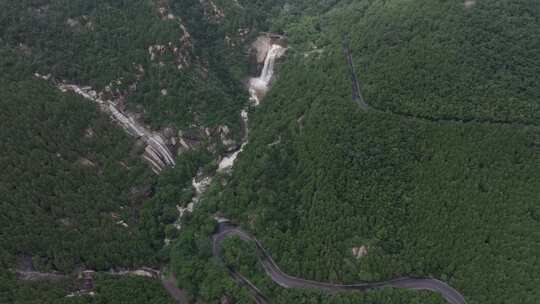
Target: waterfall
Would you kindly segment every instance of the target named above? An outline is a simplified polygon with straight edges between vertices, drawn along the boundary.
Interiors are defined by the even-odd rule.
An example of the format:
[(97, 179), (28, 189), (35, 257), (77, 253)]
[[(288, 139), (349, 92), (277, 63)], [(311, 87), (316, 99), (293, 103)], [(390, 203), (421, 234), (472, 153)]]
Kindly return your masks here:
[[(286, 49), (279, 45), (273, 43), (267, 53), (262, 71), (259, 77), (251, 78), (249, 84), (249, 92), (251, 96), (251, 100), (256, 105), (260, 104), (260, 99), (267, 92), (269, 84), (272, 79), (274, 72), (275, 61), (285, 53)], [(219, 165), (218, 171), (223, 172), (231, 168), (239, 154), (241, 153), (248, 142), (248, 113), (247, 109), (242, 109), (241, 115), (245, 128), (245, 137), (240, 149), (222, 159)]]
[(274, 72), (274, 67), (276, 59), (283, 55), (286, 49), (277, 44), (273, 44), (270, 48), (267, 53), (262, 71), (260, 76), (255, 78), (250, 78), (249, 88), (249, 92), (252, 100), (256, 106), (260, 103), (260, 98), (268, 91), (268, 87), (273, 76)]
[(219, 172), (223, 172), (230, 168), (233, 166), (235, 161), (238, 156), (244, 149), (248, 142), (248, 114), (247, 110), (243, 109), (241, 113), (241, 116), (244, 123), (245, 129), (244, 141), (239, 149), (232, 154), (223, 158), (219, 164), (218, 170)]
[(279, 45), (275, 44), (273, 45), (272, 45), (267, 55), (262, 72), (259, 78), (264, 84), (268, 85), (273, 75), (274, 71), (274, 66), (276, 58), (282, 54), (283, 52), (283, 48)]
[[(275, 61), (285, 53), (286, 49), (279, 45), (273, 44), (266, 53), (262, 71), (259, 77), (251, 78), (249, 82), (249, 92), (251, 96), (250, 100), (258, 105), (261, 98), (268, 89), (268, 86), (273, 77)], [(203, 176), (200, 170), (196, 177), (192, 179), (192, 185), (196, 192), (191, 201), (186, 207), (177, 206), (179, 213), (179, 217), (174, 225), (177, 229), (181, 229), (182, 218), (186, 212), (192, 213), (201, 197), (213, 180), (214, 176), (207, 176), (201, 180), (197, 179)], [(222, 158), (218, 166), (217, 172), (222, 173), (229, 172), (234, 165), (236, 159), (243, 151), (248, 143), (249, 124), (248, 107), (242, 109), (240, 114), (245, 132), (240, 148)], [(169, 244), (170, 240), (165, 238), (165, 244)]]

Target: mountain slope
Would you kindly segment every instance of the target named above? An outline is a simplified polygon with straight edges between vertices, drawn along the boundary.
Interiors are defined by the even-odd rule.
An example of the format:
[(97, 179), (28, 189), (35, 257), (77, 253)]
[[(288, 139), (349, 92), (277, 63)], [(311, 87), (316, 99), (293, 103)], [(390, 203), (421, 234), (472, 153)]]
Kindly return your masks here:
[[(204, 1), (101, 1), (26, 0), (0, 2), (0, 43), (2, 140), (0, 160), (5, 169), (0, 180), (3, 197), (0, 207), (2, 212), (0, 263), (8, 272), (1, 275), (0, 301), (31, 302), (40, 297), (54, 302), (80, 287), (72, 284), (81, 271), (89, 269), (104, 272), (114, 269), (134, 269), (141, 266), (159, 268), (167, 262), (168, 244), (177, 234), (178, 207), (193, 200), (192, 179), (199, 173), (215, 170), (215, 163), (228, 150), (234, 150), (242, 134), (239, 110), (248, 100), (240, 82), (248, 73), (246, 41), (255, 33), (260, 20), (246, 17), (256, 5), (242, 6)], [(164, 146), (173, 151), (177, 164), (156, 178), (140, 160), (145, 149), (141, 141), (129, 137), (88, 100), (60, 89), (64, 83), (75, 84), (69, 88), (82, 88), (90, 96), (98, 96), (141, 126), (165, 138)], [(20, 278), (26, 272), (52, 278), (67, 277), (67, 282), (24, 284)], [(131, 294), (131, 298), (156, 293), (156, 304), (162, 300), (162, 294), (150, 288), (148, 293)], [(114, 301), (105, 287), (102, 296), (99, 301)], [(135, 284), (136, 279), (122, 278), (126, 285)], [(110, 280), (105, 276), (97, 284)]]
[[(534, 1), (476, 1), (475, 7), (454, 1), (362, 1), (352, 4), (342, 3), (323, 15), (304, 16), (283, 29), (294, 43), (270, 93), (253, 116), (250, 143), (240, 158), (227, 185), (209, 195), (206, 212), (220, 212), (256, 235), (285, 272), (308, 279), (335, 282), (353, 282), (383, 279), (405, 275), (435, 277), (443, 280), (462, 292), (468, 303), (536, 303), (540, 296), (535, 290), (540, 236), (539, 206), (540, 138), (537, 113), (538, 98), (536, 35), (540, 11)], [(350, 74), (342, 47), (342, 37), (349, 34), (355, 63), (367, 101), (374, 109), (363, 112), (351, 99)], [(258, 286), (275, 300), (290, 302), (280, 289), (264, 283)], [(367, 256), (356, 259), (351, 250), (362, 246), (367, 248)], [(317, 302), (348, 303), (347, 298), (313, 299)], [(261, 283), (263, 273), (258, 272), (250, 278)], [(452, 121), (442, 121), (438, 118), (457, 118)]]
[[(538, 14), (540, 7), (537, 1), (520, 0), (516, 1), (472, 1), (472, 5), (466, 6), (458, 1), (445, 1), (441, 2), (427, 1), (375, 3), (362, 12), (364, 17), (357, 23), (349, 25), (344, 22), (342, 29), (354, 33), (354, 56), (357, 60), (356, 64), (361, 74), (366, 98), (377, 108), (427, 117), (442, 118), (449, 117), (465, 119), (471, 118), (539, 124), (539, 102), (540, 92), (538, 87), (540, 35), (538, 27)], [(340, 20), (351, 20), (351, 10), (341, 15)]]
[[(540, 242), (540, 179), (539, 54), (540, 4), (532, 0), (453, 1), (345, 0), (258, 1), (240, 0), (146, 0), (124, 1), (11, 0), (0, 3), (0, 111), (2, 141), (0, 145), (1, 240), (0, 263), (8, 271), (0, 275), (0, 302), (36, 303), (42, 297), (50, 302), (168, 302), (156, 281), (96, 274), (97, 297), (64, 298), (67, 293), (80, 290), (75, 277), (83, 268), (106, 271), (111, 268), (160, 267), (166, 264), (192, 302), (205, 303), (225, 302), (252, 303), (251, 293), (230, 278), (231, 272), (215, 258), (210, 237), (216, 229), (215, 216), (228, 218), (258, 238), (284, 272), (305, 279), (337, 283), (385, 280), (401, 276), (430, 277), (443, 280), (463, 294), (468, 303), (537, 303)], [(360, 294), (325, 294), (319, 291), (285, 290), (265, 276), (252, 245), (232, 239), (224, 244), (225, 264), (247, 277), (272, 303), (445, 303), (436, 293), (386, 289)], [(147, 128), (164, 137), (164, 144), (176, 156), (176, 165), (155, 177), (140, 161), (144, 148), (109, 121), (94, 105), (68, 92), (62, 93), (54, 87), (61, 81), (87, 87)], [(249, 45), (263, 29), (286, 35), (289, 50), (278, 66), (271, 88), (260, 107), (250, 107), (241, 82), (259, 67), (250, 60)], [(13, 272), (26, 268), (71, 278), (54, 283), (21, 283)], [(240, 155), (231, 173), (217, 170), (219, 160), (237, 150)], [(193, 213), (184, 211), (200, 197), (204, 176), (214, 180)], [(367, 106), (357, 107), (355, 88), (360, 87)], [(240, 109), (249, 111), (249, 133), (241, 118)]]
[(69, 272), (79, 265), (92, 268), (107, 269), (112, 265), (128, 267), (147, 263), (151, 265), (155, 263), (154, 250), (145, 244), (144, 236), (132, 227), (125, 227), (118, 222), (132, 224), (138, 221), (136, 211), (145, 199), (145, 187), (151, 180), (146, 168), (139, 159), (136, 143), (119, 129), (115, 128), (90, 104), (76, 97), (63, 94), (41, 81), (33, 79), (10, 67), (15, 58), (10, 56), (11, 52), (3, 52), (2, 67), (8, 73), (1, 75), (2, 95), (2, 179), (2, 244), (2, 252), (8, 256), (29, 255), (43, 272), (52, 269)]

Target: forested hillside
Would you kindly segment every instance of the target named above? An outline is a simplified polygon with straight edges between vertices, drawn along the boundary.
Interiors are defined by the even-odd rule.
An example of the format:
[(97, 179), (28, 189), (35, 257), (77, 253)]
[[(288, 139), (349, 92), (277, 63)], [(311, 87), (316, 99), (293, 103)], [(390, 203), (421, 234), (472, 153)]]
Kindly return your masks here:
[(214, 12), (208, 11), (201, 2), (156, 0), (116, 1), (110, 0), (88, 1), (45, 0), (41, 1), (4, 1), (0, 4), (1, 36), (3, 41), (31, 59), (33, 68), (43, 75), (49, 74), (58, 79), (90, 86), (112, 97), (123, 97), (129, 110), (142, 114), (146, 122), (157, 128), (169, 125), (184, 127), (192, 125), (212, 126), (226, 124), (237, 127), (239, 123), (237, 112), (245, 100), (239, 77), (244, 77), (247, 71), (242, 41), (246, 38), (238, 35), (238, 28), (247, 27), (246, 35), (250, 35), (251, 20), (243, 21), (246, 10), (225, 10), (227, 18), (213, 19)]
[[(435, 1), (393, 2), (383, 5), (378, 1), (364, 8), (361, 3), (354, 9), (336, 13), (335, 18), (342, 21), (341, 31), (349, 31), (353, 37), (353, 50), (362, 79), (366, 99), (376, 108), (430, 118), (453, 118), (538, 124), (540, 109), (539, 67), (540, 30), (538, 26), (539, 2), (527, 0), (509, 1), (469, 1), (467, 6), (458, 1)], [(359, 17), (360, 13), (363, 17), (357, 22), (352, 24), (348, 21)]]
[[(153, 177), (140, 158), (140, 146), (120, 129), (116, 127), (92, 105), (77, 96), (64, 94), (40, 80), (32, 78), (29, 65), (23, 60), (19, 60), (11, 50), (2, 49), (0, 59), (1, 74), (0, 79), (1, 126), (0, 163), (3, 169), (0, 175), (1, 209), (0, 242), (0, 263), (3, 269), (0, 279), (0, 303), (57, 303), (76, 289), (69, 279), (62, 283), (41, 283), (25, 284), (15, 281), (14, 271), (68, 274), (80, 269), (93, 269), (98, 271), (145, 266), (158, 267), (161, 262), (158, 256), (162, 241), (142, 229), (150, 223), (139, 215), (152, 207), (148, 199), (152, 191)], [(160, 293), (146, 291), (152, 298)], [(103, 299), (112, 298), (104, 293)]]
[[(106, 272), (112, 269), (135, 269), (142, 266), (160, 268), (167, 262), (168, 242), (178, 236), (178, 205), (186, 205), (194, 195), (191, 183), (195, 174), (215, 170), (215, 160), (224, 149), (199, 133), (215, 135), (215, 129), (229, 128), (233, 139), (241, 136), (239, 110), (248, 100), (241, 83), (248, 74), (248, 44), (264, 25), (265, 15), (251, 14), (263, 4), (248, 3), (241, 5), (228, 1), (119, 1), (113, 0), (93, 1), (34, 0), (28, 1), (4, 1), (0, 3), (0, 88), (2, 135), (0, 161), (4, 169), (0, 179), (2, 224), (0, 228), (0, 262), (4, 270), (0, 280), (0, 302), (33, 303), (37, 301), (70, 303), (89, 299), (63, 299), (67, 293), (76, 291), (70, 276), (86, 269)], [(57, 89), (59, 83), (89, 86), (104, 100), (111, 100), (120, 111), (126, 111), (143, 125), (162, 133), (189, 134), (191, 141), (187, 151), (178, 149), (177, 165), (155, 178), (141, 160), (145, 144), (130, 137), (104, 115), (89, 101)], [(164, 303), (162, 290), (155, 288), (140, 292), (128, 292), (125, 298), (114, 296), (115, 290), (134, 289), (137, 279), (126, 279), (127, 285), (108, 284), (106, 289), (99, 286), (109, 279), (98, 277), (95, 290), (99, 303), (140, 302)], [(70, 278), (62, 282), (25, 284), (15, 276), (33, 275)]]
[[(199, 169), (216, 157), (207, 151), (185, 152), (176, 160), (176, 167), (156, 178), (141, 160), (145, 145), (129, 136), (100, 112), (94, 104), (70, 93), (63, 93), (53, 86), (57, 81), (91, 87), (115, 102), (119, 109), (125, 109), (153, 129), (174, 128), (214, 128), (219, 125), (230, 126), (233, 138), (240, 136), (239, 108), (248, 100), (240, 82), (248, 73), (246, 42), (257, 24), (255, 19), (244, 19), (248, 9), (223, 4), (223, 11), (212, 12), (208, 4), (166, 1), (79, 1), (45, 0), (41, 1), (1, 1), (0, 6), (0, 60), (1, 150), (0, 159), (3, 169), (0, 179), (1, 201), (0, 262), (4, 270), (64, 274), (68, 275), (86, 269), (105, 271), (112, 269), (135, 269), (142, 266), (160, 268), (167, 261), (166, 237), (174, 238), (178, 230), (172, 227), (178, 217), (177, 204), (192, 200), (191, 181)], [(30, 303), (42, 297), (54, 303), (73, 290), (69, 284), (51, 285), (52, 292), (47, 294), (48, 285), (35, 284), (35, 288), (13, 288), (22, 283), (4, 271), (0, 288), (0, 301)], [(122, 301), (130, 303), (138, 296), (135, 292)], [(115, 301), (105, 293), (99, 301)], [(214, 14), (225, 14), (228, 18), (214, 18)], [(150, 289), (146, 295), (159, 295)]]
[(154, 264), (153, 251), (136, 228), (128, 226), (139, 221), (136, 209), (141, 207), (148, 194), (151, 177), (146, 167), (140, 160), (136, 143), (120, 129), (116, 128), (90, 104), (76, 96), (63, 94), (41, 81), (32, 79), (25, 65), (13, 57), (11, 51), (3, 51), (1, 66), (6, 73), (0, 75), (2, 109), (1, 114), (1, 164), (3, 169), (1, 175), (2, 203), (2, 256), (14, 261), (16, 255), (30, 255), (36, 267), (43, 271), (54, 270), (68, 272), (81, 264), (91, 268), (107, 269), (114, 265), (128, 267), (145, 263)]
[[(158, 281), (146, 278), (132, 277), (114, 277), (105, 275), (101, 275), (96, 278), (95, 296), (79, 297), (73, 296), (67, 297), (66, 294), (70, 294), (76, 287), (72, 280), (64, 280), (49, 282), (32, 282), (0, 281), (0, 299), (2, 303), (33, 304), (74, 304), (107, 303), (132, 304), (144, 304), (148, 303), (159, 304), (170, 304), (174, 303), (165, 292)], [(5, 279), (0, 275), (0, 280)], [(7, 282), (12, 284), (5, 284)]]
[[(171, 303), (157, 279), (105, 274), (112, 269), (155, 268), (175, 277), (190, 303), (253, 303), (251, 292), (231, 279), (232, 268), (250, 280), (271, 303), (446, 303), (438, 293), (385, 288), (364, 293), (328, 294), (313, 290), (283, 289), (265, 274), (253, 244), (236, 238), (226, 239), (223, 249), (224, 266), (215, 255), (211, 237), (216, 231), (216, 217), (226, 217), (257, 238), (284, 272), (301, 278), (334, 283), (354, 283), (404, 277), (436, 278), (458, 290), (469, 304), (540, 303), (540, 204), (540, 3), (534, 0), (327, 0), (272, 1), (268, 0), (9, 0), (0, 2), (0, 266), (0, 303)], [(142, 160), (144, 140), (130, 137), (88, 100), (56, 88), (60, 82), (89, 87), (146, 128), (164, 136), (175, 157), (175, 165), (156, 176)], [(263, 30), (286, 36), (287, 54), (279, 61), (271, 89), (259, 107), (250, 107), (244, 81), (260, 69), (249, 46)], [(224, 154), (238, 149), (245, 134), (250, 136), (231, 172), (216, 170)], [(214, 180), (192, 213), (183, 211), (202, 194), (195, 184), (204, 176)], [(90, 290), (83, 289), (82, 270), (96, 270)], [(21, 279), (26, 274), (36, 272), (50, 279), (30, 283)], [(359, 86), (367, 106), (359, 108), (354, 87)], [(95, 292), (95, 296), (66, 297), (81, 290)], [(249, 112), (249, 124), (242, 124), (240, 109)]]
[[(272, 26), (287, 33), (291, 46), (272, 89), (261, 107), (253, 113), (250, 143), (240, 157), (229, 182), (210, 191), (186, 233), (178, 244), (175, 270), (184, 287), (210, 303), (223, 292), (234, 298), (235, 293), (222, 288), (224, 284), (217, 274), (221, 266), (200, 253), (211, 230), (204, 214), (222, 214), (255, 234), (286, 273), (309, 279), (347, 283), (378, 280), (402, 276), (434, 277), (445, 281), (461, 292), (469, 303), (537, 303), (540, 297), (536, 289), (540, 247), (540, 206), (540, 121), (538, 117), (538, 54), (540, 9), (536, 1), (358, 1), (351, 4), (344, 1), (329, 9), (295, 14), (293, 10), (283, 10)], [(356, 303), (361, 296), (320, 296), (287, 291), (268, 281), (261, 268), (255, 268), (254, 252), (241, 242), (232, 242), (225, 254), (233, 266), (254, 281), (274, 303)], [(443, 303), (431, 293), (372, 291), (363, 300), (368, 303)], [(351, 80), (342, 42), (346, 36), (350, 37), (353, 60), (370, 110), (363, 111), (351, 99)], [(366, 247), (366, 256), (354, 257), (353, 248)]]

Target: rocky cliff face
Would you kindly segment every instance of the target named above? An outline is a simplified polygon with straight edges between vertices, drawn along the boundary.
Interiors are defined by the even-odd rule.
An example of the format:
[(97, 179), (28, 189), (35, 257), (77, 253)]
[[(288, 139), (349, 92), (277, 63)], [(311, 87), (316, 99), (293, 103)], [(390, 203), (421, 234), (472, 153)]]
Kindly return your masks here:
[[(90, 6), (87, 11), (75, 12), (66, 7), (50, 4), (35, 13), (46, 25), (42, 31), (46, 33), (55, 31), (54, 24), (58, 22), (72, 34), (82, 36), (95, 43), (93, 47), (99, 58), (90, 68), (104, 73), (94, 74), (83, 66), (90, 60), (75, 57), (51, 58), (51, 62), (36, 68), (36, 77), (53, 82), (66, 91), (72, 91), (97, 104), (132, 134), (141, 138), (155, 138), (160, 148), (152, 150), (152, 145), (148, 145), (144, 156), (155, 172), (174, 164), (173, 159), (184, 152), (195, 149), (204, 149), (215, 155), (235, 151), (239, 147), (243, 132), (243, 119), (237, 115), (242, 106), (242, 88), (239, 76), (235, 79), (229, 71), (246, 65), (247, 40), (253, 30), (248, 25), (230, 21), (246, 11), (237, 2), (225, 3), (230, 7), (221, 7), (215, 1), (207, 0), (179, 3), (166, 0), (155, 0), (145, 6), (137, 7), (127, 4), (117, 7), (113, 5), (108, 9)], [(272, 38), (266, 36), (257, 40), (263, 44), (256, 52), (261, 70)], [(119, 27), (126, 31), (122, 34), (138, 39), (136, 44), (124, 46), (112, 39)], [(32, 44), (41, 38), (30, 39), (28, 44), (22, 43), (26, 54), (47, 57), (47, 52)], [(81, 44), (76, 41), (71, 44), (54, 46), (51, 50), (61, 53), (76, 53)], [(146, 28), (132, 28), (128, 23), (133, 20), (137, 24), (145, 24)], [(114, 62), (129, 61), (129, 65), (121, 66)], [(65, 73), (65, 70), (74, 68), (77, 73)], [(107, 37), (106, 43), (102, 45), (99, 37)], [(81, 57), (95, 54), (86, 53), (84, 48)], [(111, 65), (103, 65), (102, 62), (111, 61)], [(183, 105), (179, 106), (179, 99), (185, 100)], [(64, 65), (66, 69), (57, 69)], [(95, 81), (96, 77), (104, 80)]]

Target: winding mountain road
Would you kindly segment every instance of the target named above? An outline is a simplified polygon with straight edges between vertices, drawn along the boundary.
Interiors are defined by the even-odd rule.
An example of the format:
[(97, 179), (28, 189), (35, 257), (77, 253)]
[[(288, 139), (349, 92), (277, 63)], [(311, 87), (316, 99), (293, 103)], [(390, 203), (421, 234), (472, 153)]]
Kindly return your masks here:
[(503, 125), (517, 127), (522, 127), (539, 128), (540, 126), (536, 124), (528, 122), (519, 122), (510, 120), (485, 118), (463, 117), (464, 118), (447, 116), (443, 117), (433, 117), (415, 114), (397, 110), (387, 110), (379, 109), (367, 102), (364, 98), (361, 91), (360, 82), (354, 63), (350, 46), (349, 36), (344, 36), (342, 46), (347, 63), (349, 67), (351, 77), (352, 89), (352, 100), (356, 102), (363, 111), (373, 111), (381, 113), (388, 113), (412, 119), (442, 124), (464, 124), (473, 123), (480, 124)]
[[(276, 283), (285, 288), (313, 289), (328, 293), (351, 292), (363, 292), (369, 290), (389, 287), (394, 288), (400, 288), (414, 290), (426, 290), (436, 292), (442, 295), (447, 302), (451, 304), (465, 304), (466, 302), (463, 296), (456, 290), (447, 284), (439, 280), (430, 278), (418, 278), (404, 277), (378, 282), (366, 282), (346, 285), (342, 284), (336, 284), (307, 280), (291, 276), (281, 271), (277, 265), (266, 250), (258, 240), (236, 226), (223, 221), (218, 224), (218, 227), (212, 238), (213, 242), (213, 255), (223, 262), (223, 258), (221, 254), (222, 243), (227, 237), (236, 236), (242, 240), (255, 243), (258, 257), (267, 275)], [(252, 294), (257, 303), (264, 304), (269, 302), (255, 286), (247, 279), (233, 269), (228, 266), (228, 271), (236, 282), (247, 287)]]

